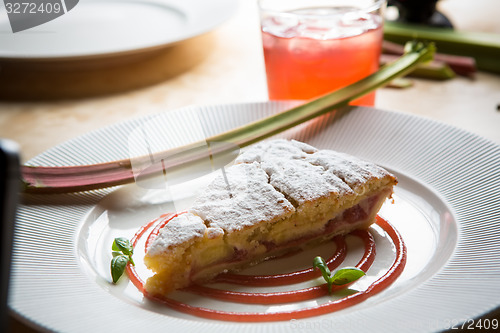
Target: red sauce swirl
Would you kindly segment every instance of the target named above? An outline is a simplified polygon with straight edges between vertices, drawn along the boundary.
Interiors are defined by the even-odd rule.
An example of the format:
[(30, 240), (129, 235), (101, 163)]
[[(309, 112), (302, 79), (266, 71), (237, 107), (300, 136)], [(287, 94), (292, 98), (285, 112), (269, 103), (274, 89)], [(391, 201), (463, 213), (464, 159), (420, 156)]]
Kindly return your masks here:
[[(406, 248), (400, 235), (389, 222), (378, 216), (376, 222), (388, 235), (394, 244), (396, 251), (396, 258), (385, 274), (370, 285), (366, 290), (357, 292), (341, 299), (329, 302), (312, 307), (280, 312), (265, 313), (261, 312), (240, 312), (224, 311), (194, 306), (160, 295), (150, 295), (144, 288), (144, 283), (135, 270), (133, 266), (129, 265), (127, 267), (129, 277), (133, 283), (147, 298), (163, 304), (178, 311), (205, 318), (225, 321), (248, 322), (280, 321), (310, 317), (330, 313), (357, 304), (382, 291), (392, 284), (402, 274), (406, 261)], [(199, 285), (195, 285), (185, 289), (185, 290), (199, 295), (238, 303), (255, 304), (276, 304), (302, 301), (328, 295), (327, 285), (323, 285), (291, 291), (268, 293), (248, 293), (217, 289)], [(292, 284), (318, 277), (320, 273), (311, 268), (291, 273), (271, 275), (254, 275), (222, 274), (217, 277), (214, 282), (220, 282), (258, 286), (271, 286)], [(365, 249), (362, 257), (356, 266), (366, 272), (372, 264), (375, 258), (375, 243), (371, 234), (365, 230), (357, 230), (350, 234), (362, 239)], [(158, 223), (146, 240), (146, 250), (162, 227), (177, 214), (165, 214), (158, 219), (141, 228), (132, 239), (133, 246), (154, 224)], [(327, 262), (331, 270), (339, 266), (346, 256), (346, 246), (344, 236), (338, 236), (331, 239), (336, 245), (337, 250)], [(345, 286), (333, 286), (333, 291), (345, 288)]]

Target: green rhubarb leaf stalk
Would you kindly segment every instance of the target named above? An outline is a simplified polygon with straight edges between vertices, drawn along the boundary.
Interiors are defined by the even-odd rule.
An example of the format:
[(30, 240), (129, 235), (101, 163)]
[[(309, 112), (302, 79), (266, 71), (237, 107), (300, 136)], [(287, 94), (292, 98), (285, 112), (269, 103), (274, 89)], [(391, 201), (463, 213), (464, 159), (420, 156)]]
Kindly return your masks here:
[[(376, 72), (352, 84), (290, 109), (213, 136), (201, 141), (159, 152), (154, 154), (153, 160), (168, 160), (169, 169), (186, 168), (206, 160), (207, 157), (214, 158), (233, 153), (236, 148), (242, 148), (267, 138), (336, 109), (336, 119), (353, 108), (343, 108), (354, 100), (379, 88), (388, 84), (395, 79), (404, 76), (412, 71), (421, 63), (432, 60), (435, 50), (434, 44), (428, 44), (414, 41), (408, 43), (404, 54), (396, 60), (383, 66)], [(133, 159), (133, 164), (130, 159), (111, 162), (106, 164), (65, 167), (36, 167), (24, 166), (23, 172), (26, 185), (25, 191), (36, 193), (57, 193), (81, 191), (108, 187), (117, 185), (116, 174), (120, 175), (119, 184), (134, 182), (135, 178), (130, 170), (133, 165), (150, 165), (152, 156), (141, 156)], [(165, 172), (165, 168), (157, 168), (150, 171), (145, 177), (160, 175)], [(44, 183), (53, 181), (56, 177), (59, 183), (65, 183), (65, 186), (49, 186)], [(207, 145), (211, 146), (209, 150), (205, 149)], [(42, 179), (41, 183), (37, 183), (38, 179)], [(27, 180), (26, 175), (28, 175), (31, 180)], [(96, 178), (102, 179), (96, 183)]]
[(418, 39), (432, 42), (436, 44), (440, 52), (450, 54), (470, 57), (474, 58), (479, 69), (496, 73), (500, 73), (500, 41), (498, 34), (492, 33), (470, 32), (444, 28), (432, 27), (424, 25), (385, 21), (384, 26), (384, 40), (392, 41), (396, 43), (403, 44), (410, 39)]
[(394, 61), (383, 66), (376, 72), (352, 84), (312, 100), (306, 103), (274, 115), (267, 117), (215, 136), (207, 138), (207, 142), (221, 142), (230, 143), (241, 148), (272, 136), (319, 116), (346, 106), (352, 101), (388, 84), (395, 79), (404, 76), (414, 70), (419, 64), (431, 61), (436, 51), (433, 43), (427, 43), (416, 41), (410, 41), (405, 46), (405, 53), (400, 57)]

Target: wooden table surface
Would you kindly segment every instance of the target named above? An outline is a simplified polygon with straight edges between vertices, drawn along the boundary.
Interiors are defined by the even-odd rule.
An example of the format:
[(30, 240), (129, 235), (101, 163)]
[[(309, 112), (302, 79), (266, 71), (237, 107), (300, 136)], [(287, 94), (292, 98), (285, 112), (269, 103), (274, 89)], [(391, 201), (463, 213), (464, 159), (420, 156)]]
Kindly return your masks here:
[[(124, 59), (98, 59), (90, 62), (66, 63), (32, 63), (0, 62), (0, 137), (14, 140), (19, 144), (25, 161), (62, 142), (84, 133), (122, 120), (194, 104), (209, 104), (264, 101), (267, 97), (264, 68), (256, 3), (252, 0), (241, 0), (238, 10), (232, 18), (209, 33), (180, 43), (170, 47)], [(479, 71), (474, 79), (459, 77), (446, 81), (434, 81), (415, 79), (413, 88), (403, 90), (386, 88), (378, 90), (376, 107), (426, 117), (470, 131), (500, 144), (500, 76)], [(439, 5), (443, 12), (449, 16), (459, 30), (480, 31), (500, 34), (500, 0), (440, 0)], [(14, 320), (15, 331), (30, 332), (30, 328)]]

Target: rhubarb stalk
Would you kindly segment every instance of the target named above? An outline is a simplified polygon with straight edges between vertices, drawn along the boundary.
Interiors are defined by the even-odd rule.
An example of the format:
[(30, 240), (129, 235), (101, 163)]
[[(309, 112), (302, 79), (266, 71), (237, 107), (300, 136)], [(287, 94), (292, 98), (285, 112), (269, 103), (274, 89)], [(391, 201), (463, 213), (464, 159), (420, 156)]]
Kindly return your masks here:
[[(417, 66), (423, 62), (432, 60), (435, 49), (433, 44), (426, 44), (419, 42), (411, 42), (406, 45), (406, 53), (398, 59), (382, 67), (375, 73), (350, 85), (293, 108), (217, 135), (208, 138), (202, 142), (197, 142), (184, 146), (146, 156), (99, 164), (91, 165), (57, 167), (27, 166), (22, 166), (22, 174), (26, 192), (37, 193), (58, 193), (83, 191), (109, 187), (134, 182), (135, 178), (134, 169), (139, 165), (145, 165), (141, 176), (145, 178), (173, 172), (187, 168), (209, 158), (213, 160), (221, 156), (234, 154), (235, 147), (241, 148), (262, 140), (319, 116), (348, 105), (352, 101), (409, 73)], [(151, 165), (151, 161), (162, 161), (157, 163)], [(338, 111), (346, 111), (345, 107)]]

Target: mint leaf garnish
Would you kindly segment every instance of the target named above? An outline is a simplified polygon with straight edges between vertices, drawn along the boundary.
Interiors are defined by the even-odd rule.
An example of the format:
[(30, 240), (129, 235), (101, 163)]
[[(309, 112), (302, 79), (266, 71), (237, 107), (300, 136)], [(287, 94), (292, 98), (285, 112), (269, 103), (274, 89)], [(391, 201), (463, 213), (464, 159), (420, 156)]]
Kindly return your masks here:
[(113, 258), (111, 261), (111, 272), (113, 283), (116, 283), (125, 271), (126, 266), (129, 261), (132, 265), (136, 265), (135, 264), (132, 258), (133, 252), (133, 248), (132, 244), (128, 239), (121, 237), (114, 239), (112, 246), (112, 252)]
[(358, 268), (354, 267), (347, 267), (336, 270), (332, 274), (325, 261), (322, 257), (319, 256), (314, 258), (313, 263), (313, 268), (318, 269), (321, 271), (323, 277), (327, 284), (329, 292), (332, 293), (332, 285), (344, 285), (355, 281), (361, 277), (365, 275), (365, 272)]
[(338, 270), (334, 272), (334, 273), (331, 277), (331, 283), (335, 285), (342, 285), (350, 283), (355, 281), (365, 275), (365, 272), (358, 268), (354, 267), (346, 267)]
[(113, 281), (113, 283), (116, 283), (123, 274), (125, 270), (127, 264), (129, 260), (128, 256), (124, 255), (118, 255), (113, 258), (111, 262), (111, 273)]
[(126, 255), (132, 255), (133, 253), (133, 247), (131, 243), (128, 239), (121, 237), (117, 238), (115, 238), (113, 244), (112, 249), (116, 251), (120, 251), (124, 253)]

